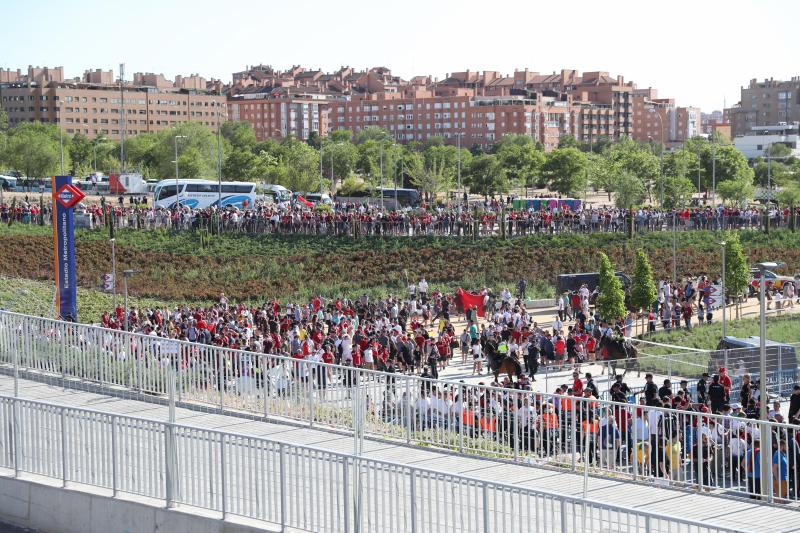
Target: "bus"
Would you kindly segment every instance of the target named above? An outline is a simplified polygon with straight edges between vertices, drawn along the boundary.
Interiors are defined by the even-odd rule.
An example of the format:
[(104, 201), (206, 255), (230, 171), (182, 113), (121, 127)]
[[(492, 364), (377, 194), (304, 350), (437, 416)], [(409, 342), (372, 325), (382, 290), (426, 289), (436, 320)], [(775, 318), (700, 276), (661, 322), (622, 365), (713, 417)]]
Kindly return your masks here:
[[(356, 191), (346, 196), (338, 195), (336, 201), (342, 203), (357, 203), (361, 204), (366, 203), (370, 205), (380, 205), (382, 196), (384, 206), (389, 209), (395, 209), (407, 207), (415, 208), (421, 205), (419, 192), (415, 189), (395, 188), (377, 188), (373, 189), (365, 189), (361, 191)], [(397, 199), (397, 204), (395, 204), (395, 196)]]
[[(155, 187), (153, 193), (153, 205), (158, 208), (173, 208), (178, 202), (182, 205), (195, 209), (202, 209), (217, 205), (221, 194), (221, 207), (231, 206), (241, 208), (253, 207), (256, 199), (255, 184), (246, 182), (221, 182), (221, 193), (218, 182), (199, 179), (189, 179), (171, 180), (167, 179), (159, 182)], [(176, 188), (179, 192), (176, 197)]]

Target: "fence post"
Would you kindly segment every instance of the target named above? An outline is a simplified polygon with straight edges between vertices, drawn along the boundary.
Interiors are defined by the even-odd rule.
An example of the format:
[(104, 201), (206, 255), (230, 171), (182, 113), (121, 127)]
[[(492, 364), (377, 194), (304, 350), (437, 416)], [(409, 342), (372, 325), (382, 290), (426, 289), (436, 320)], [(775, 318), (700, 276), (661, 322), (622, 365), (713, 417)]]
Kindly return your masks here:
[(489, 533), (490, 529), (489, 528), (490, 522), (489, 505), (488, 482), (484, 481), (483, 484), (482, 494), (483, 500), (483, 533)]
[(15, 398), (12, 401), (12, 431), (13, 439), (14, 461), (14, 476), (15, 478), (19, 477), (21, 458), (21, 445), (19, 421), (19, 400)]
[(267, 372), (266, 360), (266, 356), (261, 354), (260, 359), (260, 368), (261, 372), (262, 382), (264, 401), (264, 414), (265, 420), (269, 420), (269, 401), (271, 393), (270, 388), (270, 378), (268, 370)]
[(286, 445), (281, 442), (279, 450), (280, 485), (280, 520), (281, 530), (285, 531), (287, 524), (287, 518), (286, 514), (287, 506), (287, 496), (286, 492), (287, 488), (286, 463)]
[(570, 418), (571, 445), (572, 449), (571, 458), (571, 469), (573, 472), (576, 471), (576, 456), (577, 452), (576, 431), (576, 405), (577, 397), (572, 396), (574, 397), (570, 397), (570, 412), (571, 420)]
[(650, 533), (652, 531), (651, 516), (646, 514), (645, 519), (645, 531), (646, 533)]
[[(314, 384), (316, 376), (316, 372), (320, 369), (316, 363), (310, 363), (311, 368), (308, 374), (308, 390), (309, 412), (309, 427), (313, 428), (314, 424), (314, 419), (315, 415), (314, 410)], [(309, 363), (304, 361), (302, 364), (310, 365)]]
[(217, 348), (218, 354), (218, 367), (217, 371), (218, 373), (217, 380), (218, 386), (219, 400), (220, 412), (224, 412), (224, 393), (226, 378), (225, 373), (225, 369), (224, 352), (221, 348)]
[(417, 529), (416, 518), (417, 513), (416, 498), (416, 469), (410, 468), (409, 472), (410, 476), (410, 509), (411, 533), (416, 533)]
[(567, 504), (566, 500), (562, 495), (560, 503), (560, 511), (561, 529), (561, 533), (568, 533), (567, 512)]
[(175, 424), (176, 420), (175, 405), (175, 372), (171, 365), (167, 372), (169, 400), (168, 421), (165, 427), (165, 479), (166, 485), (165, 489), (166, 503), (166, 508), (171, 508), (175, 507), (175, 496), (177, 453), (175, 440), (176, 436), (176, 431)]
[(411, 400), (410, 389), (410, 380), (407, 375), (405, 378), (405, 394), (404, 411), (404, 415), (406, 419), (406, 441), (408, 445), (411, 440), (411, 429), (413, 413), (414, 406)]
[(67, 436), (67, 420), (64, 407), (60, 408), (61, 438), (62, 464), (62, 488), (67, 486), (68, 471)]
[(111, 444), (112, 466), (112, 496), (117, 498), (118, 492), (118, 482), (117, 459), (118, 455), (117, 450), (118, 445), (117, 442), (117, 436), (118, 418), (116, 415), (112, 415), (111, 434)]
[[(342, 460), (342, 465), (343, 469), (342, 476), (343, 483), (344, 521), (344, 533), (350, 533), (350, 512), (349, 489), (350, 480), (349, 479), (348, 459), (345, 455)], [(285, 483), (282, 477), (281, 486), (284, 487)], [(412, 499), (413, 497), (413, 484), (412, 486)], [(280, 472), (284, 472), (282, 468)], [(413, 517), (413, 510), (412, 515)]]
[(457, 413), (458, 420), (456, 421), (459, 429), (459, 452), (463, 454), (464, 444), (464, 409), (467, 404), (466, 404), (464, 396), (464, 389), (462, 385), (459, 385), (459, 399), (461, 406), (461, 412)]

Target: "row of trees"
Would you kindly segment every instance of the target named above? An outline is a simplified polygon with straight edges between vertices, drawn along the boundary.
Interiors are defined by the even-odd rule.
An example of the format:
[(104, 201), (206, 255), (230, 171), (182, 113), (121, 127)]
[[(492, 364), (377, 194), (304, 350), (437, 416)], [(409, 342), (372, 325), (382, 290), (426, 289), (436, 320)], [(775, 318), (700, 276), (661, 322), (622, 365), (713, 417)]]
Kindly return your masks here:
[[(608, 321), (621, 320), (627, 315), (624, 291), (620, 282), (607, 255), (599, 252), (599, 293), (596, 304), (597, 314)], [(749, 267), (737, 232), (727, 232), (725, 236), (725, 292), (728, 299), (735, 299), (739, 296), (746, 295), (750, 281)], [(637, 251), (635, 264), (631, 280), (630, 304), (633, 309), (646, 314), (655, 307), (658, 295), (652, 267), (646, 253), (641, 249)]]
[[(398, 144), (389, 131), (375, 127), (367, 128), (354, 135), (348, 131), (336, 131), (324, 139), (315, 133), (307, 140), (258, 141), (249, 122), (226, 122), (222, 127), (219, 140), (212, 130), (197, 123), (181, 123), (172, 129), (135, 136), (125, 141), (125, 167), (138, 170), (148, 178), (174, 178), (176, 142), (181, 178), (215, 178), (220, 171), (226, 180), (265, 181), (301, 191), (329, 190), (336, 186), (345, 193), (364, 187), (410, 186), (432, 195), (466, 186), (472, 193), (489, 196), (514, 189), (543, 188), (568, 196), (581, 197), (591, 190), (604, 191), (620, 208), (641, 205), (647, 198), (668, 208), (686, 206), (694, 192), (714, 189), (721, 198), (737, 205), (753, 198), (755, 184), (766, 184), (768, 171), (772, 182), (782, 188), (782, 203), (800, 204), (800, 161), (792, 158), (774, 159), (785, 155), (786, 147), (773, 145), (771, 164), (758, 159), (752, 168), (738, 150), (720, 140), (690, 139), (682, 148), (661, 154), (659, 145), (641, 144), (628, 139), (613, 142), (602, 140), (587, 144), (566, 135), (557, 149), (547, 153), (527, 135), (505, 135), (487, 153), (476, 147), (459, 149), (436, 136), (425, 143)], [(8, 130), (5, 118), (0, 113), (0, 164), (38, 178), (60, 171), (60, 132), (55, 124), (24, 123)], [(65, 171), (83, 177), (95, 169), (106, 173), (120, 169), (120, 145), (102, 136), (91, 140), (80, 134), (62, 136)]]

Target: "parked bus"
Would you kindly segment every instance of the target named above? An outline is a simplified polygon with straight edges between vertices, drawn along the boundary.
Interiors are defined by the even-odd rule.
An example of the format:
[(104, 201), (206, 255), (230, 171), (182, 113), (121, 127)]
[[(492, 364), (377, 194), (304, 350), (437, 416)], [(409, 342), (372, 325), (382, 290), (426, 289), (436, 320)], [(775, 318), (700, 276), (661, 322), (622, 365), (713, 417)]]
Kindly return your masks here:
[[(382, 196), (384, 206), (389, 209), (395, 209), (405, 207), (417, 208), (421, 205), (419, 192), (415, 189), (391, 188), (377, 188), (375, 189), (366, 189), (362, 191), (356, 191), (346, 196), (338, 195), (336, 201), (342, 203), (366, 203), (370, 205), (380, 205)], [(395, 196), (397, 200), (397, 206), (395, 203)]]
[[(246, 182), (223, 182), (220, 189), (218, 182), (199, 179), (183, 179), (175, 181), (167, 179), (160, 182), (155, 186), (153, 194), (153, 206), (164, 208), (173, 208), (179, 200), (181, 205), (192, 208), (201, 209), (217, 205), (221, 196), (221, 204), (223, 208), (229, 206), (241, 208), (253, 207), (256, 199), (255, 184)], [(178, 193), (176, 197), (176, 189), (178, 189)]]

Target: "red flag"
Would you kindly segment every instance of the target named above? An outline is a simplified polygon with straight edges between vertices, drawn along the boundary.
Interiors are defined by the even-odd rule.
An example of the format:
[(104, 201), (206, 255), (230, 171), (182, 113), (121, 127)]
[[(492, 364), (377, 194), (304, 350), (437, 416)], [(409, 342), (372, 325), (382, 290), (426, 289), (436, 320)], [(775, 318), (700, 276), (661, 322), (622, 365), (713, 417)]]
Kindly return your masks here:
[(311, 208), (315, 205), (313, 203), (305, 199), (302, 195), (298, 195), (297, 200), (307, 207)]
[(461, 311), (464, 312), (470, 308), (476, 308), (479, 317), (484, 317), (485, 313), (483, 304), (484, 300), (483, 296), (479, 294), (475, 294), (467, 292), (460, 288), (456, 292), (456, 302)]

